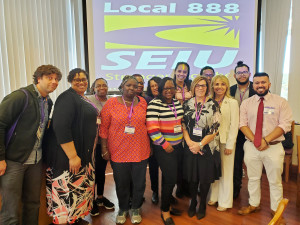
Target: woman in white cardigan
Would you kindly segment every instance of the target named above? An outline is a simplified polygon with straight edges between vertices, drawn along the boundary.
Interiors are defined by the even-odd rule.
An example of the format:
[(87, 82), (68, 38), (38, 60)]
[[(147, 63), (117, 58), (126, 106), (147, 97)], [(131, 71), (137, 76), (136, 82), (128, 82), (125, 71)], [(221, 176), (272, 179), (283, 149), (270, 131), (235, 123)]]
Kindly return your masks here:
[(211, 195), (208, 204), (213, 205), (218, 204), (217, 211), (225, 211), (229, 208), (232, 208), (233, 202), (233, 173), (234, 165), (235, 145), (238, 132), (239, 120), (239, 109), (238, 102), (230, 96), (229, 89), (229, 81), (227, 77), (223, 75), (218, 75), (213, 78), (211, 85), (211, 92), (212, 98), (218, 102), (221, 108), (222, 119), (219, 130), (220, 140), (220, 148), (221, 162), (222, 176), (219, 180), (214, 182), (211, 186)]

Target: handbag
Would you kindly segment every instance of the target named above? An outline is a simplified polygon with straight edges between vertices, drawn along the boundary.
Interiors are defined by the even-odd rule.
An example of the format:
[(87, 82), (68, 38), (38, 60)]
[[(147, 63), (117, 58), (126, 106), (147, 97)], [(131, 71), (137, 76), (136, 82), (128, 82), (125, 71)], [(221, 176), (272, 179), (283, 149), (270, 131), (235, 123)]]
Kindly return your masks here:
[(285, 139), (286, 140), (282, 141), (282, 144), (285, 149), (289, 149), (293, 148), (294, 144), (293, 141), (292, 132), (290, 131), (285, 134), (284, 135)]

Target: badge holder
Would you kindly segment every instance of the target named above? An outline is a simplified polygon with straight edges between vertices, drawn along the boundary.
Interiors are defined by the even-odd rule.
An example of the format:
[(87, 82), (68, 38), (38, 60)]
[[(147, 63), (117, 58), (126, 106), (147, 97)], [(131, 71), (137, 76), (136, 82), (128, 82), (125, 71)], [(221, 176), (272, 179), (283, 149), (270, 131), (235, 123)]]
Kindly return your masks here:
[(125, 128), (124, 133), (130, 134), (134, 134), (135, 132), (135, 127), (130, 125), (126, 125)]

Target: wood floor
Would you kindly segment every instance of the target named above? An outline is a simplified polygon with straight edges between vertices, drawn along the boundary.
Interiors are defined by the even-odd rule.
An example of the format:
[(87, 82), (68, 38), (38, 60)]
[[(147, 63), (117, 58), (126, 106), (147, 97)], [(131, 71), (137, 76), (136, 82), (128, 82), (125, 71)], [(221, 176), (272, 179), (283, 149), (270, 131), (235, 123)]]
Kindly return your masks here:
[[(243, 178), (243, 185), (239, 199), (234, 200), (233, 208), (228, 210), (225, 212), (218, 212), (215, 206), (207, 206), (207, 210), (206, 217), (201, 220), (197, 220), (196, 217), (191, 218), (187, 216), (187, 211), (189, 203), (189, 198), (178, 199), (179, 203), (176, 207), (184, 211), (183, 215), (179, 217), (172, 217), (177, 225), (191, 225), (195, 224), (216, 225), (267, 225), (271, 218), (270, 211), (269, 188), (267, 179), (265, 174), (263, 174), (262, 181), (262, 187), (261, 210), (260, 212), (251, 214), (246, 216), (241, 216), (237, 214), (237, 211), (240, 207), (248, 204), (247, 178)], [(117, 205), (115, 210), (106, 210), (102, 207), (99, 208), (100, 211), (100, 215), (92, 218), (88, 215), (85, 219), (94, 225), (110, 225), (115, 224), (115, 219), (118, 209), (118, 203), (115, 191), (115, 186), (112, 173), (112, 169), (108, 163), (104, 195)], [(286, 210), (285, 211), (284, 216), (288, 225), (295, 225), (300, 224), (300, 208), (296, 208), (296, 176), (292, 175), (288, 183), (283, 182), (284, 193), (284, 197), (290, 200)], [(150, 182), (149, 175), (147, 172), (147, 184), (145, 194), (146, 200), (142, 208), (142, 213), (143, 219), (140, 225), (162, 225), (163, 223), (160, 217), (160, 210), (159, 205), (152, 205), (151, 198), (152, 192), (150, 188)], [(39, 225), (47, 225), (51, 223), (51, 219), (46, 215), (46, 211), (44, 194), (43, 193), (41, 199), (40, 220)], [(131, 224), (129, 217), (124, 225)]]

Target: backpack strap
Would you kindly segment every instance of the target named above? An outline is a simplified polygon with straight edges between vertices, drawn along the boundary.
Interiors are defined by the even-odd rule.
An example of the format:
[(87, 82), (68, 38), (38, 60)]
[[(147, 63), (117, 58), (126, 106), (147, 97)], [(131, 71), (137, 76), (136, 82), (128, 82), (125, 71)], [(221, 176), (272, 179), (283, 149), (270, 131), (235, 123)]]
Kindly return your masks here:
[(5, 141), (5, 147), (7, 148), (13, 134), (17, 124), (21, 116), (27, 107), (28, 105), (28, 94), (26, 90), (24, 89), (19, 89), (24, 92), (26, 96), (26, 101), (22, 111), (19, 115), (15, 122), (14, 123), (10, 128), (6, 134)]

